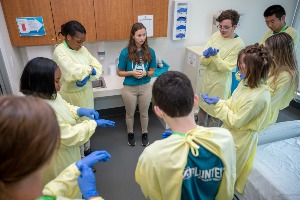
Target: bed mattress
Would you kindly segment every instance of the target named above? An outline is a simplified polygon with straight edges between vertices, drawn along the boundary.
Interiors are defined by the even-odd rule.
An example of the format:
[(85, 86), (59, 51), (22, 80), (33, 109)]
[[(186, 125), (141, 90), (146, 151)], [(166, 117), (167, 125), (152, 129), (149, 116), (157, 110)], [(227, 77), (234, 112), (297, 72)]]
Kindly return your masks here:
[(272, 200), (300, 200), (300, 137), (291, 138), (270, 143), (258, 146), (253, 167), (248, 179), (245, 190), (243, 195), (235, 193), (235, 199), (246, 200), (261, 200), (265, 199)]

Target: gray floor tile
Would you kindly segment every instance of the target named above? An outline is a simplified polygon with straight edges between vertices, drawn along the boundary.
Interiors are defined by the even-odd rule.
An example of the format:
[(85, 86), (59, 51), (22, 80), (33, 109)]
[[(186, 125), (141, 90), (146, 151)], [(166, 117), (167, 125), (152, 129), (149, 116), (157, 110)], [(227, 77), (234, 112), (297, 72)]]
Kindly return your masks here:
[[(136, 113), (134, 130), (136, 139), (136, 146), (132, 147), (128, 146), (125, 119), (125, 115), (119, 115), (104, 118), (117, 122), (114, 128), (98, 128), (91, 139), (91, 144), (93, 148), (100, 150), (106, 150), (111, 154), (112, 158), (110, 162), (106, 163), (99, 163), (95, 166), (97, 170), (96, 174), (97, 182), (97, 189), (100, 195), (107, 200), (143, 200), (145, 199), (139, 187), (135, 181), (134, 174), (139, 155), (141, 154), (144, 148), (141, 144), (141, 131), (138, 113)], [(164, 128), (153, 112), (151, 110), (148, 117), (150, 117), (149, 124), (149, 138), (151, 143), (156, 140), (161, 138), (161, 133), (164, 133)], [(292, 107), (288, 107), (279, 113), (278, 122), (300, 119), (300, 111)]]
[[(145, 148), (141, 144), (141, 131), (139, 117), (139, 113), (136, 112), (134, 129), (136, 141), (136, 146), (132, 147), (127, 145), (127, 136), (125, 120), (125, 115), (121, 115), (106, 117), (105, 118), (116, 122), (115, 127), (111, 128), (110, 127), (102, 128), (98, 127), (91, 139), (91, 144), (92, 148), (100, 150), (107, 150), (112, 156), (111, 160), (107, 163), (99, 163), (95, 165), (97, 170), (96, 174), (97, 184), (97, 190), (102, 197), (108, 200), (143, 200), (145, 199), (141, 191), (139, 186), (135, 181), (135, 169), (139, 156)], [(150, 143), (161, 138), (161, 135), (165, 130), (160, 122), (152, 111), (149, 112), (149, 139)]]

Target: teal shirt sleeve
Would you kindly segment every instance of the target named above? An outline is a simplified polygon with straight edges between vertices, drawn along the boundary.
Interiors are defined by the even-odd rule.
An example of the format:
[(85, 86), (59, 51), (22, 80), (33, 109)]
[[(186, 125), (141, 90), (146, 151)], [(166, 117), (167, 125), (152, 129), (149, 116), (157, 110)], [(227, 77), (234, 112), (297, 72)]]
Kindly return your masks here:
[(156, 68), (157, 65), (156, 60), (156, 56), (155, 51), (151, 48), (149, 48), (152, 55), (152, 57), (151, 61), (148, 66), (148, 68)]
[(122, 50), (119, 57), (118, 69), (122, 70), (126, 70), (127, 61), (128, 55), (128, 49), (126, 48)]

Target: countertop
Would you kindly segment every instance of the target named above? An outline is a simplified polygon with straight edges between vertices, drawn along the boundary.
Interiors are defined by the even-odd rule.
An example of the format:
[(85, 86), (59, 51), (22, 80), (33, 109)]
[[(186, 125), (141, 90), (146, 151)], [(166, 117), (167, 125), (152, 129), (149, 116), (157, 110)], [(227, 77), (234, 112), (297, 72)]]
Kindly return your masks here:
[[(121, 95), (122, 93), (124, 77), (114, 76), (103, 76), (104, 80), (105, 80), (106, 88), (96, 87), (98, 88), (93, 88), (93, 92), (94, 98), (97, 98), (110, 96)], [(152, 78), (150, 83), (153, 84), (156, 78), (157, 77), (154, 77)]]

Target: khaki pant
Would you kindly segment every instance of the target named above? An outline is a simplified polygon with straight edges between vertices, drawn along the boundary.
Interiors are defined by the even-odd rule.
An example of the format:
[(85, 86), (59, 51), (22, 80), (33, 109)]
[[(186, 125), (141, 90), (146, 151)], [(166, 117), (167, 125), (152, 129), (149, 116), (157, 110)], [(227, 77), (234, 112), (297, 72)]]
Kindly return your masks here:
[(149, 119), (148, 116), (148, 112), (152, 96), (152, 85), (149, 83), (145, 84), (144, 84), (136, 86), (130, 86), (124, 85), (124, 87), (122, 93), (122, 98), (125, 106), (126, 112), (126, 118), (127, 132), (129, 133), (133, 133), (134, 117), (135, 112), (137, 104), (139, 109), (140, 115), (140, 119), (142, 131), (142, 133), (147, 133), (148, 123)]
[(200, 107), (199, 109), (198, 116), (198, 120), (197, 124), (200, 126), (209, 127), (220, 127), (221, 125), (221, 121), (217, 118), (211, 116), (203, 110)]

